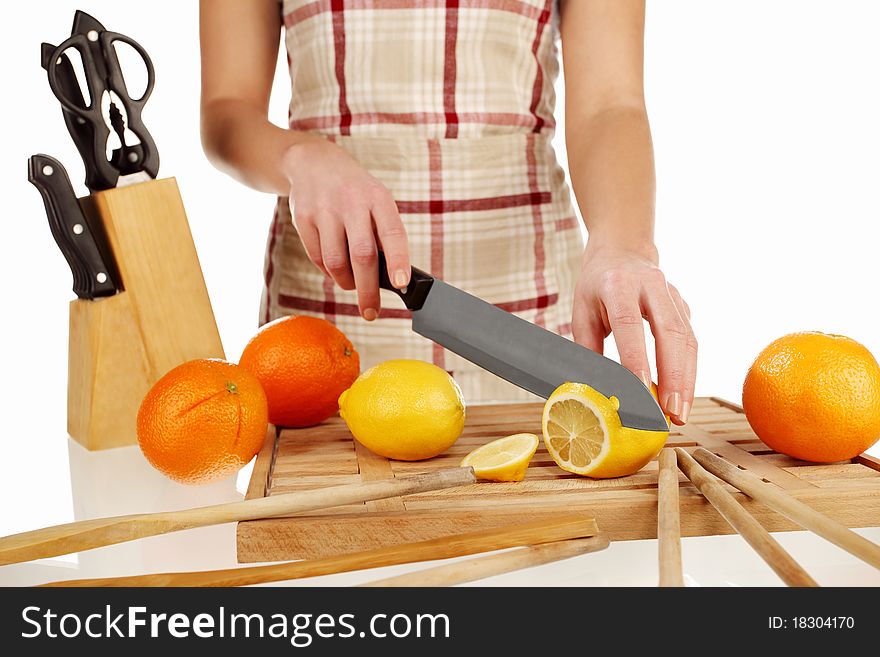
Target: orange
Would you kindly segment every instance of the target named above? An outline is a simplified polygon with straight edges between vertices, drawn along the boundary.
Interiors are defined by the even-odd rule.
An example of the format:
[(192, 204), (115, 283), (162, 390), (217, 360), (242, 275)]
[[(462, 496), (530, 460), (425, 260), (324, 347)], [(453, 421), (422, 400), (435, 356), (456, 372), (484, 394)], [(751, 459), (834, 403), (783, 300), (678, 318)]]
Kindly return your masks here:
[(251, 460), (262, 446), (268, 426), (268, 411), (266, 397), (257, 379), (244, 369), (221, 360), (192, 360), (171, 370), (152, 387), (141, 404), (137, 419), (138, 442), (147, 460), (167, 476), (182, 483), (204, 483), (230, 476)]
[(761, 440), (775, 450), (799, 459), (816, 462), (832, 462), (850, 459), (863, 452), (880, 438), (880, 366), (868, 350), (856, 341), (843, 336), (811, 332), (789, 334), (775, 341), (762, 351), (748, 371), (743, 388), (743, 406), (750, 425)]
[(312, 426), (338, 412), (338, 397), (353, 384), (360, 371), (359, 356), (352, 344), (340, 330), (324, 319), (305, 316), (292, 316), (279, 319), (264, 326), (245, 347), (239, 364), (257, 377), (266, 393), (269, 407), (269, 421), (279, 426), (292, 427)]

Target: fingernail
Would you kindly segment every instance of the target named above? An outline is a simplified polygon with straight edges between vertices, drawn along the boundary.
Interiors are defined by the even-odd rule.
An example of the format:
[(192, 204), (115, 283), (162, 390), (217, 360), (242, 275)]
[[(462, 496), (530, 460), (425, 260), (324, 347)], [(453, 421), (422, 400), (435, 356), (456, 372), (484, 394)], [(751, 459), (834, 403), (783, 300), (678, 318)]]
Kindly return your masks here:
[(643, 370), (638, 373), (638, 376), (645, 386), (649, 389), (651, 388), (651, 378), (649, 372)]
[(689, 411), (690, 413), (691, 405), (689, 401), (683, 401), (681, 411), (678, 416), (680, 420), (684, 423), (688, 422)]
[(378, 315), (376, 310), (372, 308), (368, 308), (363, 311), (363, 317), (368, 321), (372, 321), (376, 319)]
[(401, 270), (394, 271), (393, 280), (394, 287), (401, 288), (407, 285), (408, 281), (408, 277), (405, 271)]
[(665, 405), (667, 413), (680, 418), (682, 410), (682, 397), (680, 393), (674, 392), (669, 395)]

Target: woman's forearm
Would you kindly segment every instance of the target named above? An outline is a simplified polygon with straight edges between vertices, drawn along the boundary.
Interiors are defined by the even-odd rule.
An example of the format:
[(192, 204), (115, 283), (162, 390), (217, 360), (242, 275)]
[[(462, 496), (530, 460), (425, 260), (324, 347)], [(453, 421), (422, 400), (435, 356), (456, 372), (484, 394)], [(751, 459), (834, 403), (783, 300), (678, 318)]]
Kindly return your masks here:
[(655, 179), (652, 140), (647, 115), (643, 107), (633, 106), (621, 106), (604, 109), (591, 116), (567, 115), (567, 144), (570, 174), (574, 191), (588, 230), (591, 247), (610, 247), (635, 251), (656, 262), (657, 254), (654, 242)]
[(285, 196), (289, 193), (290, 182), (285, 174), (284, 159), (292, 146), (323, 138), (316, 135), (284, 129), (271, 123), (265, 116), (265, 110), (238, 99), (218, 99), (206, 102), (202, 110), (202, 140), (204, 149), (209, 159), (216, 167), (245, 184), (258, 190)]
[(282, 129), (267, 120), (264, 108), (240, 99), (217, 99), (202, 102), (202, 138), (205, 151), (215, 166), (253, 188), (289, 198), (292, 219), (309, 259), (345, 290), (357, 290), (360, 313), (368, 321), (377, 318), (380, 307), (377, 248), (383, 249), (389, 278), (397, 288), (404, 288), (410, 281), (410, 264), (406, 231), (390, 191), (342, 148), (320, 135)]

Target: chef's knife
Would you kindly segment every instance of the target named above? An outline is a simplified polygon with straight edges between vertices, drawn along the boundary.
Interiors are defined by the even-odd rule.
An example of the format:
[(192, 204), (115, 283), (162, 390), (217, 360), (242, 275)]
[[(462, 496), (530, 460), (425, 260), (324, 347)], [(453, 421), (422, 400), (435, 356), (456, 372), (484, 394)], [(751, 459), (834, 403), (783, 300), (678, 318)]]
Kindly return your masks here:
[(66, 171), (59, 161), (47, 155), (37, 154), (28, 159), (28, 179), (39, 191), (43, 198), (52, 234), (70, 266), (74, 276), (74, 291), (79, 298), (91, 299), (116, 294), (118, 275), (102, 235), (91, 226), (82, 212)]
[(639, 378), (619, 364), (591, 350), (498, 308), (413, 267), (410, 284), (403, 290), (395, 289), (389, 280), (384, 255), (379, 253), (379, 287), (398, 294), (412, 314), (413, 330), (479, 366), (520, 387), (547, 399), (559, 385), (569, 381), (587, 384), (607, 397), (616, 397), (620, 404), (618, 412), (622, 424), (630, 428), (654, 431), (668, 431), (669, 427), (657, 402)]

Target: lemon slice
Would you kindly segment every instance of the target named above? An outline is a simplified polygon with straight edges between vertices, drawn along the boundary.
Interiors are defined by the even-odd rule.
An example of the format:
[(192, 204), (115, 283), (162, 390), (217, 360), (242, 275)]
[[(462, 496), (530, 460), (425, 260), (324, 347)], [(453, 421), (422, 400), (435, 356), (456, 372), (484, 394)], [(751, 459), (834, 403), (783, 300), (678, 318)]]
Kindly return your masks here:
[(599, 478), (619, 477), (635, 473), (656, 457), (668, 437), (668, 432), (637, 430), (622, 426), (618, 415), (619, 401), (614, 397), (608, 398), (585, 384), (565, 383), (550, 396), (544, 407), (542, 429), (545, 446), (554, 460), (562, 469), (576, 474)]
[(539, 439), (536, 435), (527, 433), (519, 433), (495, 440), (479, 447), (471, 452), (462, 460), (461, 466), (472, 466), (478, 478), (494, 481), (521, 481), (524, 477), (530, 461), (539, 446)]

